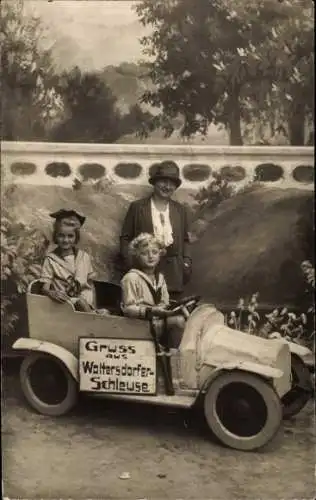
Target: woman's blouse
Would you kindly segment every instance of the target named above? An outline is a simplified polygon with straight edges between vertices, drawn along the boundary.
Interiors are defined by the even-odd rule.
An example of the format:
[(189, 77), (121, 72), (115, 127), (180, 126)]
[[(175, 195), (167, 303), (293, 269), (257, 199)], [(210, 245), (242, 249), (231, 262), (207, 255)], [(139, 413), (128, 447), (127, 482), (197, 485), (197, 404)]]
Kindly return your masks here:
[(154, 233), (155, 237), (166, 247), (170, 246), (173, 242), (173, 231), (170, 219), (169, 203), (164, 211), (159, 211), (156, 206), (153, 199), (151, 199), (151, 213), (153, 225)]

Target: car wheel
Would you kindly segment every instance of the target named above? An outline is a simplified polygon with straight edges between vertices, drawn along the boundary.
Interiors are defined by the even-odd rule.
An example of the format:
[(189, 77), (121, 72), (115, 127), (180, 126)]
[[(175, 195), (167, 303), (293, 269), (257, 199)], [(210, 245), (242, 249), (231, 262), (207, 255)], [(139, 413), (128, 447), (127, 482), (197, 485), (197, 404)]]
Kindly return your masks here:
[(78, 395), (78, 384), (73, 377), (65, 365), (58, 359), (50, 355), (43, 353), (34, 352), (25, 358), (21, 364), (20, 373), (20, 380), (23, 393), (29, 404), (37, 411), (42, 414), (50, 416), (59, 416), (68, 412), (76, 404)]
[(310, 387), (312, 390), (311, 376), (307, 366), (304, 363), (297, 355), (291, 353), (291, 364), (292, 386), (289, 392), (283, 396), (282, 400), (283, 408), (283, 416), (286, 420), (299, 413), (307, 403), (311, 396), (311, 390), (301, 388), (304, 387)]
[(279, 430), (282, 419), (282, 409), (280, 400), (273, 387), (258, 376), (237, 370), (228, 372), (223, 372), (211, 382), (204, 399), (204, 412), (209, 428), (222, 443), (232, 448), (247, 451), (258, 449), (268, 443)]

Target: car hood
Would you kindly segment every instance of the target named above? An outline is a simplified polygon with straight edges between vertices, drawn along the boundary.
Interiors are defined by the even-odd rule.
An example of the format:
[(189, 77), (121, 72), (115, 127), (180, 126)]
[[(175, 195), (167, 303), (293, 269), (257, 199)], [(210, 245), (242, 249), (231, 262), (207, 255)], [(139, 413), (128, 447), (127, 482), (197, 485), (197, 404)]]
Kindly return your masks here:
[(249, 362), (255, 364), (279, 369), (283, 371), (289, 371), (289, 357), (285, 356), (289, 350), (284, 340), (268, 340), (232, 329), (224, 324), (224, 316), (214, 306), (205, 304), (196, 309), (188, 319), (180, 348), (181, 369), (184, 381), (190, 388), (197, 385), (197, 373), (205, 366), (216, 368), (238, 365)]

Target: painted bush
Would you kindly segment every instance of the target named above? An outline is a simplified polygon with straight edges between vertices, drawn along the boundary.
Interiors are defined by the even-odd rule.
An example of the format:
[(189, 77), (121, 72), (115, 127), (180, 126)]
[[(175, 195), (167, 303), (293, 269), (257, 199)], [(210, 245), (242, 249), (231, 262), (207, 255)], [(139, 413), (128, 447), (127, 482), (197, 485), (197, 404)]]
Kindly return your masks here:
[(50, 163), (46, 166), (45, 171), (48, 175), (55, 178), (60, 177), (68, 177), (71, 173), (71, 169), (68, 163), (64, 162), (54, 162)]
[(134, 179), (140, 176), (140, 175), (142, 171), (142, 167), (140, 164), (136, 163), (125, 162), (121, 162), (116, 165), (114, 169), (116, 175), (125, 179)]
[(264, 163), (266, 164), (261, 164), (256, 167), (255, 170), (255, 180), (265, 182), (273, 182), (277, 181), (281, 179), (283, 175), (283, 169), (281, 166), (271, 163)]
[(12, 174), (14, 175), (18, 175), (25, 176), (34, 174), (36, 171), (36, 166), (34, 163), (28, 162), (15, 162), (11, 164), (10, 169)]
[(189, 181), (194, 182), (200, 182), (205, 181), (210, 177), (211, 173), (211, 167), (206, 164), (202, 164), (193, 163), (189, 164), (186, 164), (183, 168), (182, 173), (184, 178)]
[(246, 175), (246, 172), (244, 168), (240, 166), (236, 166), (224, 165), (220, 170), (220, 172), (223, 178), (230, 182), (238, 182), (244, 179)]
[(84, 163), (78, 167), (78, 171), (82, 177), (83, 181), (92, 180), (97, 180), (103, 177), (106, 173), (106, 169), (103, 165), (96, 163)]
[(309, 165), (300, 165), (295, 168), (293, 172), (293, 177), (296, 181), (304, 183), (313, 183), (314, 181), (314, 167)]

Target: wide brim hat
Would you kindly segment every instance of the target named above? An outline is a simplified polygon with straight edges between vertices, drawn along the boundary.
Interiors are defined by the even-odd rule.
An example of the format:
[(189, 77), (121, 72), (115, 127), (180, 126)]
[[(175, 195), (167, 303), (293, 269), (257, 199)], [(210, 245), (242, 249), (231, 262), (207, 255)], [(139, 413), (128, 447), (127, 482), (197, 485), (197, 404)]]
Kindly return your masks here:
[(152, 174), (149, 178), (148, 182), (153, 185), (154, 185), (157, 180), (162, 179), (168, 179), (172, 180), (175, 184), (177, 188), (181, 185), (182, 181), (180, 177), (180, 172), (178, 167), (175, 162), (171, 161), (165, 161), (158, 164), (157, 165)]
[(76, 217), (78, 220), (81, 226), (83, 225), (86, 219), (87, 218), (75, 210), (71, 209), (61, 209), (57, 211), (50, 214), (49, 215), (57, 221), (61, 221), (63, 219), (71, 217)]

